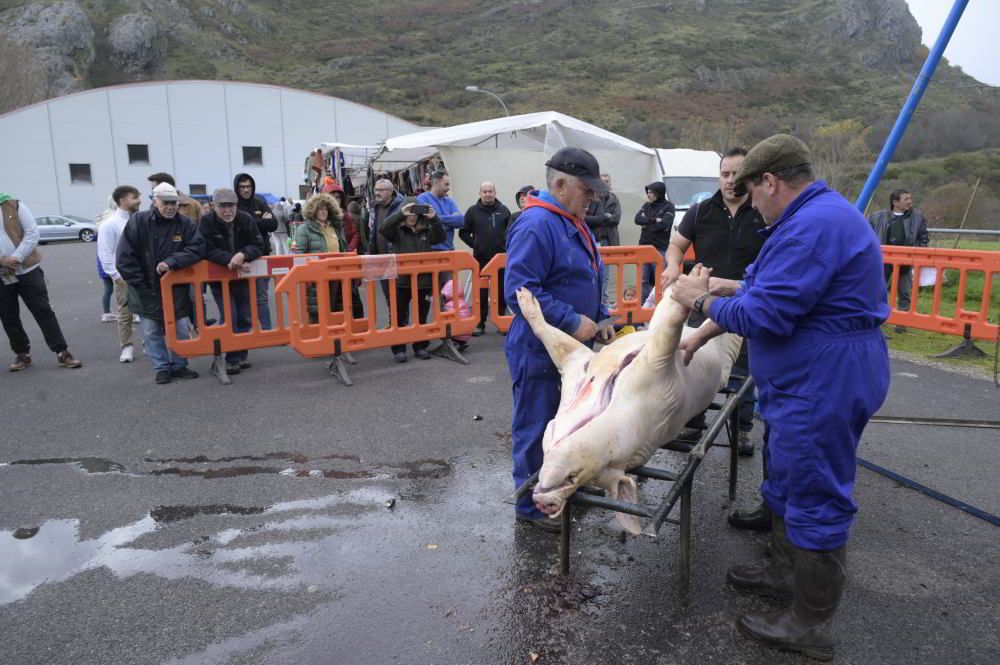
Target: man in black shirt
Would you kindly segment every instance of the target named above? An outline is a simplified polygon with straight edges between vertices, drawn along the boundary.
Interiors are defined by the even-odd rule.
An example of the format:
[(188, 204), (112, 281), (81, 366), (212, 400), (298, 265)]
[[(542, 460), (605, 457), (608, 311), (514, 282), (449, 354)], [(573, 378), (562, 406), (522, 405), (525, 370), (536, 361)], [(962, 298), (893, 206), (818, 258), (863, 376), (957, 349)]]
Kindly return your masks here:
[[(719, 190), (710, 198), (693, 205), (687, 211), (676, 232), (672, 235), (667, 253), (667, 267), (662, 279), (666, 287), (672, 284), (682, 272), (684, 254), (693, 244), (698, 262), (713, 269), (711, 282), (714, 294), (731, 295), (735, 293), (747, 267), (755, 260), (764, 242), (764, 237), (758, 232), (765, 228), (764, 220), (752, 206), (748, 195), (737, 196), (735, 192), (735, 176), (744, 160), (747, 151), (737, 147), (726, 151), (720, 160)], [(740, 405), (739, 453), (746, 456), (754, 454), (754, 446), (750, 436), (753, 425), (753, 413), (756, 402), (754, 391), (750, 392)], [(768, 528), (771, 522), (764, 503), (753, 511), (735, 511), (730, 517), (730, 523), (739, 528)], [(749, 373), (747, 346), (745, 341), (731, 374), (730, 389), (738, 389)], [(704, 424), (704, 414), (690, 423), (699, 433)], [(700, 325), (703, 318), (689, 320), (690, 325)]]

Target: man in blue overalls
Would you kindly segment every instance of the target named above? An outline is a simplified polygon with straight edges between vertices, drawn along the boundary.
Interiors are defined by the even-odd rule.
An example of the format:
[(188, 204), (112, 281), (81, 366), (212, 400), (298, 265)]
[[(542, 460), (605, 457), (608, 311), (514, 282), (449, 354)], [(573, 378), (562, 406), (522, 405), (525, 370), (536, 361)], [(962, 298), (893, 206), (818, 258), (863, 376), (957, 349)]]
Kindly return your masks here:
[[(595, 338), (608, 343), (614, 335), (612, 325), (606, 325), (599, 329), (597, 323), (608, 317), (608, 310), (602, 303), (603, 266), (596, 241), (583, 220), (587, 208), (595, 193), (607, 191), (608, 187), (601, 179), (598, 162), (588, 151), (575, 148), (562, 148), (547, 161), (546, 187), (535, 195), (527, 194), (522, 214), (508, 229), (505, 298), (516, 315), (506, 340), (506, 355), (513, 383), (513, 406), (512, 429), (514, 486), (518, 487), (540, 468), (543, 460), (542, 439), (547, 424), (556, 414), (560, 398), (560, 376), (543, 345), (520, 314), (516, 293), (523, 287), (531, 291), (538, 301), (546, 321), (584, 343), (591, 344)], [(516, 518), (547, 531), (559, 532), (559, 520), (547, 517), (535, 508), (530, 493), (520, 499), (516, 508)]]
[(856, 449), (868, 420), (882, 405), (889, 387), (888, 349), (879, 327), (889, 314), (883, 278), (883, 262), (878, 240), (863, 216), (844, 198), (813, 177), (808, 148), (794, 137), (778, 134), (752, 148), (736, 176), (737, 190), (747, 190), (766, 223), (764, 244), (756, 261), (747, 268), (745, 284), (731, 298), (708, 295), (708, 271), (697, 266), (691, 275), (679, 277), (671, 296), (712, 319), (680, 345), (686, 360), (711, 337), (723, 331), (738, 333), (749, 340), (752, 376), (758, 385), (761, 411), (766, 423), (768, 478), (762, 483), (761, 492), (773, 513), (772, 559), (764, 565), (734, 566), (726, 577), (735, 588), (792, 601), (789, 608), (772, 615), (746, 614), (737, 622), (741, 633), (756, 640), (822, 660), (833, 658), (832, 619), (842, 595), (846, 576), (846, 546), (857, 505), (852, 496), (856, 472)]

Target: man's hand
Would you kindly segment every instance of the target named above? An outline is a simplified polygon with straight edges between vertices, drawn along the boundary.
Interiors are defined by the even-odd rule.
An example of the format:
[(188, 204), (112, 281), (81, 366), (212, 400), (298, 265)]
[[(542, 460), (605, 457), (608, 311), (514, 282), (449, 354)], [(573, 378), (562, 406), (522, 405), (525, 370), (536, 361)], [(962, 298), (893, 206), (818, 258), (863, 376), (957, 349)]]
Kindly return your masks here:
[(581, 321), (577, 329), (572, 336), (579, 341), (585, 343), (593, 339), (598, 334), (599, 330), (595, 322), (587, 316), (581, 315), (580, 316)]
[(739, 287), (739, 282), (735, 280), (731, 280), (722, 278), (710, 277), (709, 282), (709, 291), (711, 295), (728, 297), (735, 295)]
[(400, 210), (403, 215), (411, 215), (410, 210), (414, 204), (415, 203), (409, 203), (405, 205), (400, 209)]
[(603, 344), (610, 344), (614, 339), (615, 333), (613, 324), (607, 324), (600, 328), (596, 336), (597, 341)]
[(161, 262), (156, 265), (156, 272), (161, 276), (169, 272), (170, 268), (166, 262)]
[(234, 254), (227, 266), (230, 270), (237, 271), (243, 266), (246, 259), (245, 255), (241, 252), (237, 252), (239, 253)]
[(672, 266), (669, 263), (668, 265), (661, 275), (661, 280), (663, 288), (665, 289), (671, 286), (678, 278), (682, 273), (682, 266), (679, 264)]
[(262, 219), (273, 219), (274, 217), (272, 213), (268, 212), (267, 212), (262, 215)]
[(705, 267), (699, 263), (692, 270), (690, 274), (679, 276), (673, 287), (671, 294), (672, 299), (690, 309), (697, 298), (709, 291), (709, 284), (711, 269)]
[(21, 261), (13, 256), (3, 256), (0, 260), (0, 264), (2, 267), (14, 270), (21, 266)]
[(435, 209), (431, 206), (428, 206), (428, 211), (423, 215), (428, 219), (432, 219), (436, 217), (436, 213)]
[(701, 329), (699, 330), (689, 335), (681, 340), (678, 345), (678, 350), (682, 355), (683, 364), (687, 366), (691, 361), (695, 352), (707, 343), (712, 336), (702, 334)]

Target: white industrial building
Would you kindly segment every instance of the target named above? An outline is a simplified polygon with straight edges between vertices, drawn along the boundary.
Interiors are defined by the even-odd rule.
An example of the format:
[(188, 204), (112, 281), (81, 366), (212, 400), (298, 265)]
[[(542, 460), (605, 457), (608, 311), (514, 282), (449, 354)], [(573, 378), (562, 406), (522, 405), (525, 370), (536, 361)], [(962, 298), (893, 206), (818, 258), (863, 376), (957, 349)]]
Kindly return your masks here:
[(381, 111), (338, 98), (271, 85), (209, 81), (178, 81), (131, 84), (90, 90), (42, 102), (0, 116), (0, 145), (5, 146), (0, 166), (0, 189), (24, 201), (35, 214), (72, 214), (92, 218), (107, 205), (108, 196), (117, 185), (129, 184), (148, 192), (147, 175), (161, 170), (173, 174), (180, 190), (193, 194), (210, 193), (217, 187), (231, 187), (234, 174), (248, 172), (256, 179), (258, 192), (301, 197), (304, 162), (310, 151), (325, 141), (375, 145), (389, 138), (420, 130), (418, 126)]

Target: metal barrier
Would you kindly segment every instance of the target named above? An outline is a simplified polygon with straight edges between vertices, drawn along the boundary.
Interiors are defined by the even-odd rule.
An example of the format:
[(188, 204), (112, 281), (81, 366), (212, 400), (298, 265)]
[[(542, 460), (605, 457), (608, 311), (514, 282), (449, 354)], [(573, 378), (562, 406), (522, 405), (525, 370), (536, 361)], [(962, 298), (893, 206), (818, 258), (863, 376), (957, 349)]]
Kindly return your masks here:
[[(600, 247), (601, 257), (609, 271), (614, 269), (615, 279), (615, 306), (610, 311), (610, 316), (623, 323), (633, 324), (650, 322), (655, 307), (643, 307), (640, 290), (636, 288), (631, 298), (625, 299), (625, 270), (627, 266), (635, 266), (637, 278), (637, 288), (641, 280), (641, 273), (643, 264), (656, 264), (655, 277), (656, 302), (662, 297), (660, 276), (664, 269), (664, 262), (662, 257), (654, 247), (649, 246)], [(499, 271), (506, 268), (506, 254), (498, 254), (479, 272), (479, 287), (471, 290), (478, 294), (479, 288), (488, 289), (489, 295), (489, 320), (502, 332), (507, 332), (515, 316), (499, 312)]]
[[(971, 339), (996, 340), (998, 336), (998, 324), (989, 322), (990, 308), (994, 281), (1000, 278), (1000, 252), (940, 249), (920, 247), (884, 246), (883, 253), (885, 266), (893, 268), (889, 288), (890, 316), (887, 323), (936, 332), (962, 336), (971, 343)], [(918, 312), (920, 277), (924, 268), (933, 269), (935, 273), (930, 314)], [(954, 314), (943, 313), (941, 305), (946, 270), (959, 272)], [(910, 306), (905, 312), (897, 308), (900, 274), (903, 267), (911, 267), (913, 283)], [(968, 290), (970, 273), (983, 273), (983, 290), (977, 310), (968, 308)]]
[[(478, 322), (479, 293), (474, 290), (470, 302), (470, 314), (463, 316), (458, 308), (444, 305), (441, 297), (442, 275), (456, 277), (468, 270), (474, 279), (478, 279), (478, 264), (469, 253), (460, 251), (366, 256), (340, 255), (295, 266), (278, 283), (276, 291), (289, 307), (289, 344), (302, 355), (308, 357), (334, 357), (330, 372), (350, 386), (350, 380), (339, 359), (346, 353), (442, 339), (442, 345), (432, 352), (467, 365), (466, 360), (450, 338), (471, 333)], [(386, 282), (390, 321), (388, 326), (379, 328), (376, 322), (376, 284)], [(356, 319), (351, 315), (353, 302), (351, 282), (362, 283), (361, 297), (365, 303), (366, 319)], [(408, 292), (410, 321), (407, 325), (400, 325), (398, 305), (401, 292)], [(422, 293), (429, 295), (430, 301), (426, 323), (420, 323), (418, 297), (412, 295)], [(317, 312), (310, 318), (306, 305), (309, 289), (315, 289)], [(338, 308), (331, 301), (330, 284), (338, 285), (342, 307)], [(418, 289), (420, 275), (430, 275), (431, 288)]]

